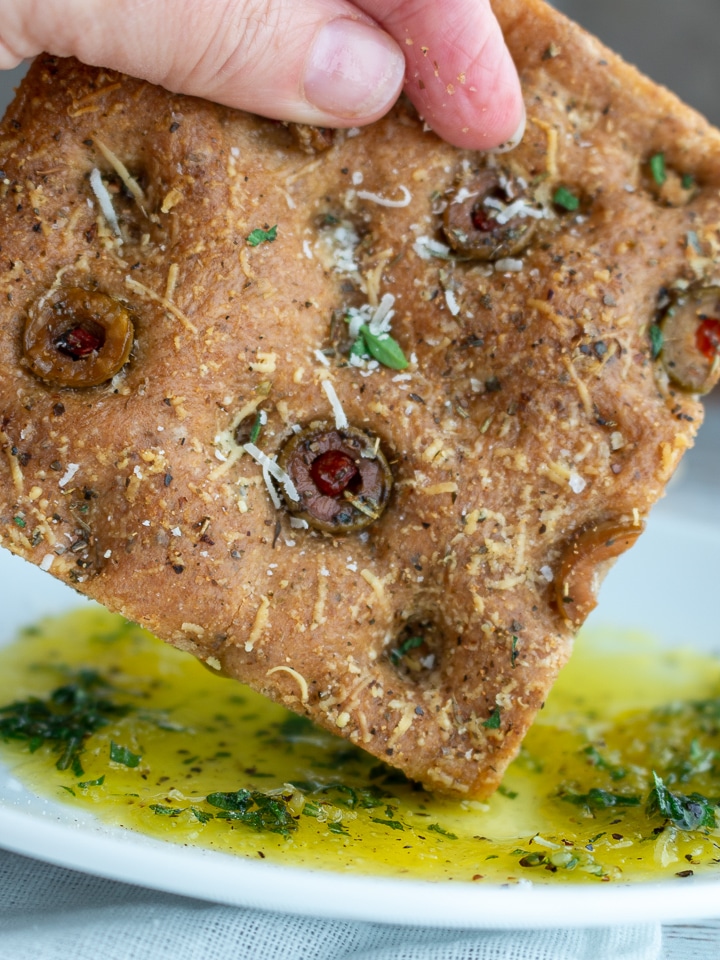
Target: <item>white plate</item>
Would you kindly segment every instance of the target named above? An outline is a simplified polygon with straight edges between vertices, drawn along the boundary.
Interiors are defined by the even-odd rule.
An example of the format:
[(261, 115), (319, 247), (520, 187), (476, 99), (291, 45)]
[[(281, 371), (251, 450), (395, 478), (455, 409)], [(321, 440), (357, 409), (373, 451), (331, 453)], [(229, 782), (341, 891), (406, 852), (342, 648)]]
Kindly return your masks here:
[[(63, 866), (164, 891), (230, 904), (278, 910), (320, 917), (465, 928), (526, 928), (681, 920), (720, 916), (720, 878), (628, 884), (534, 886), (529, 881), (509, 887), (390, 879), (297, 869), (154, 840), (77, 814), (75, 809), (39, 798), (23, 788), (0, 764), (0, 847)], [(653, 634), (669, 645), (690, 643), (704, 650), (720, 651), (720, 623), (717, 616), (717, 576), (720, 569), (720, 531), (717, 526), (706, 527), (656, 514), (637, 546), (618, 563), (603, 587), (601, 607), (593, 616), (594, 624), (637, 628)], [(58, 612), (83, 602), (75, 593), (28, 564), (0, 550), (3, 615), (0, 646), (8, 642), (16, 628), (46, 614)]]

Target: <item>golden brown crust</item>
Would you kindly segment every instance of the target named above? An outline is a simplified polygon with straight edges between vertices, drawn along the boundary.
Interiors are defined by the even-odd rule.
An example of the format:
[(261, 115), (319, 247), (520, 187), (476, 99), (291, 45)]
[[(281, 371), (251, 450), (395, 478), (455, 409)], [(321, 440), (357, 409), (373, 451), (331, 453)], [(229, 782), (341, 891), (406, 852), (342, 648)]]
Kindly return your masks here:
[[(578, 532), (605, 522), (637, 526), (658, 497), (701, 421), (697, 398), (674, 388), (655, 358), (649, 334), (663, 289), (717, 281), (720, 168), (720, 134), (538, 0), (507, 0), (497, 8), (523, 80), (529, 116), (526, 140), (514, 153), (494, 158), (457, 150), (437, 140), (405, 102), (369, 130), (337, 132), (327, 150), (308, 156), (285, 127), (67, 60), (39, 57), (4, 120), (1, 133), (0, 532), (3, 544), (172, 642), (396, 765), (431, 788), (477, 797), (492, 793), (570, 650), (574, 628), (557, 608), (553, 580)], [(256, 445), (272, 458), (298, 427), (335, 416), (323, 382), (331, 383), (350, 424), (378, 436), (395, 478), (389, 506), (368, 528), (341, 538), (291, 525), (288, 511), (274, 507), (259, 465), (238, 445), (243, 429), (265, 413)], [(82, 390), (40, 381), (21, 361), (25, 319), (51, 291), (74, 287), (100, 291), (127, 305), (136, 333), (130, 360), (112, 381)], [(487, 166), (528, 185), (537, 216), (529, 245), (499, 266), (452, 255), (442, 232), (443, 210)], [(392, 332), (410, 362), (405, 371), (349, 365), (343, 313), (391, 294)], [(668, 170), (693, 177), (693, 188), (672, 205), (655, 190), (649, 159), (662, 151)], [(111, 195), (121, 238), (100, 210), (89, 176), (96, 167)], [(580, 202), (575, 212), (552, 203), (560, 185)], [(248, 245), (250, 232), (277, 225), (276, 239)], [(418, 635), (423, 646), (392, 654)]]

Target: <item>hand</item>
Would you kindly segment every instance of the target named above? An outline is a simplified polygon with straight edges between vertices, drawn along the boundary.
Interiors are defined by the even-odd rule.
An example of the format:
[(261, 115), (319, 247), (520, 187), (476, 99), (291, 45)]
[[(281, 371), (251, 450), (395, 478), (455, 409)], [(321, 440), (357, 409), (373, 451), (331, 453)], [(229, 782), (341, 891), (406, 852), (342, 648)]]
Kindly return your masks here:
[(177, 91), (196, 95), (273, 118), (326, 126), (348, 127), (371, 122), (389, 110), (403, 87), (424, 118), (440, 136), (459, 146), (485, 150), (521, 138), (525, 119), (517, 74), (488, 0), (272, 0), (0, 0), (0, 67), (9, 68), (41, 52), (76, 57), (89, 64), (114, 68)]

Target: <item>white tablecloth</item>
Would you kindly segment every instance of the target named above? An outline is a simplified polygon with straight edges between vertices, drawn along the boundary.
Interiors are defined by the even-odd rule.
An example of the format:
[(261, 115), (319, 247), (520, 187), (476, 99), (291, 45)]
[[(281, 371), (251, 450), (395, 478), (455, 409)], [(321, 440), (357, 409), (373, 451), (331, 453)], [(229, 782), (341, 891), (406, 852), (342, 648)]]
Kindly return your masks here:
[(447, 930), (304, 918), (299, 916), (217, 905), (89, 876), (0, 851), (0, 960), (225, 960), (412, 960), (654, 960), (661, 955), (661, 929), (654, 925), (587, 930), (579, 929), (510, 932)]

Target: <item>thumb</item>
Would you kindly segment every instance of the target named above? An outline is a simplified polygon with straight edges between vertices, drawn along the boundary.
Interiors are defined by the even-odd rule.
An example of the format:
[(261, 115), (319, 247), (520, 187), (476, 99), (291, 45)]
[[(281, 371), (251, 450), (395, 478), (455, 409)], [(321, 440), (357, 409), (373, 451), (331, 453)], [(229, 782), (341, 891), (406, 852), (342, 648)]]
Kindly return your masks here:
[(521, 140), (525, 125), (525, 114), (518, 75), (489, 0), (357, 0), (357, 5), (373, 17), (400, 43), (407, 59), (406, 91), (426, 121), (441, 137), (460, 147), (484, 150), (503, 144), (509, 149)]
[(190, 0), (0, 0), (0, 67), (12, 67), (21, 60), (44, 51), (61, 56), (72, 55), (86, 63), (113, 68), (159, 84), (171, 90), (200, 96), (270, 117), (325, 126), (349, 126), (378, 119), (393, 104), (403, 85), (405, 62), (398, 44), (365, 13), (343, 0)]

